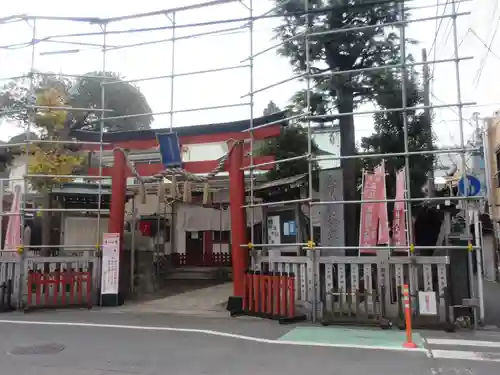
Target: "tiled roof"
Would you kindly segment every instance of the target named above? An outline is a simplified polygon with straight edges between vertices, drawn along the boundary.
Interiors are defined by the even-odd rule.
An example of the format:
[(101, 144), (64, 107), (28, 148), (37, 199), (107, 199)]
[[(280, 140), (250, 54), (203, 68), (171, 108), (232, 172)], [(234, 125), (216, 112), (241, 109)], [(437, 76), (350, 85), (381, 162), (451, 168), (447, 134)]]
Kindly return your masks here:
[[(223, 123), (176, 127), (171, 130), (180, 136), (187, 136), (215, 134), (234, 132), (240, 132), (249, 129), (250, 125), (250, 119)], [(144, 140), (155, 139), (157, 133), (162, 133), (169, 132), (170, 128), (162, 128), (158, 129), (139, 130), (120, 132), (109, 132), (103, 134), (103, 138), (104, 142), (120, 142), (131, 140)], [(100, 138), (99, 132), (92, 131), (73, 130), (70, 135), (80, 141), (93, 142), (99, 142)], [(253, 126), (256, 127), (272, 122), (286, 119), (286, 111), (279, 112), (253, 119)], [(287, 121), (283, 121), (282, 126), (287, 126)]]

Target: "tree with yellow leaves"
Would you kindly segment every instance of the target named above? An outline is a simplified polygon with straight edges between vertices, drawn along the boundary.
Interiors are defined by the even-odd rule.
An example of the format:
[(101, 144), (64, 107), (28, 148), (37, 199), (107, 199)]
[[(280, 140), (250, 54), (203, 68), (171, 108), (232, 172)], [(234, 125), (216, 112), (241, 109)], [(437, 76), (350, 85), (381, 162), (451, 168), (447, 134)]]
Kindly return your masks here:
[[(43, 201), (42, 208), (47, 209), (51, 208), (50, 194), (53, 188), (60, 184), (74, 180), (68, 176), (82, 168), (84, 157), (62, 141), (68, 140), (68, 128), (66, 123), (68, 114), (66, 100), (63, 91), (50, 87), (37, 90), (36, 99), (37, 108), (33, 125), (42, 140), (47, 142), (28, 145), (28, 171), (30, 175), (30, 185), (43, 195)], [(42, 241), (43, 246), (50, 244), (52, 212), (43, 211)], [(57, 109), (43, 108), (44, 107), (57, 107)]]

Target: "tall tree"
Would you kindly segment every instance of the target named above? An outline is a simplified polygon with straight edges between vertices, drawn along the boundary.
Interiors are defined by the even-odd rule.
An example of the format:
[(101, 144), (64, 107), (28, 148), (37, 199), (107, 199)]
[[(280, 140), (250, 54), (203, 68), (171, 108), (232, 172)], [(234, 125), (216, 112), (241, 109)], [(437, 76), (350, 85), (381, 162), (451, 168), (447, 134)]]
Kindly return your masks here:
[[(42, 209), (52, 209), (50, 195), (53, 187), (72, 180), (69, 176), (82, 167), (84, 160), (83, 156), (63, 143), (59, 142), (34, 144), (29, 146), (27, 156), (28, 172), (32, 175), (40, 175), (40, 177), (30, 177), (30, 185), (43, 196)], [(46, 110), (42, 109), (37, 111), (33, 124), (41, 139), (49, 141), (59, 141), (67, 139), (66, 123), (69, 112), (62, 110)], [(67, 101), (62, 90), (52, 87), (39, 90), (36, 99), (36, 106), (65, 107)], [(42, 245), (50, 245), (52, 212), (48, 211), (42, 211)], [(42, 253), (48, 253), (45, 249)]]
[[(105, 117), (112, 117), (142, 114), (146, 115), (115, 120), (104, 120), (104, 131), (123, 131), (143, 129), (149, 129), (154, 117), (148, 114), (151, 109), (146, 99), (139, 89), (130, 83), (122, 81), (117, 73), (109, 72), (91, 72), (82, 77), (73, 80), (63, 76), (53, 75), (34, 75), (34, 93), (50, 88), (58, 90), (64, 97), (67, 105), (76, 108), (101, 108), (101, 82), (117, 81), (117, 83), (105, 85), (104, 100), (104, 108), (112, 110), (112, 112), (105, 112)], [(16, 111), (3, 115), (5, 119), (19, 122), (27, 127), (29, 116), (25, 106), (33, 102), (30, 86), (30, 79), (26, 79), (9, 82), (0, 89), (0, 108)], [(100, 129), (100, 120), (101, 111), (70, 111), (66, 117), (66, 130), (92, 130), (96, 131)]]
[[(373, 117), (374, 121), (374, 132), (371, 136), (363, 138), (361, 144), (363, 151), (377, 154), (400, 153), (405, 151), (404, 134), (404, 125), (403, 112), (393, 112), (376, 113)], [(408, 148), (409, 152), (426, 151), (433, 148), (431, 120), (423, 110), (407, 110), (406, 115), (408, 134)], [(375, 99), (380, 109), (402, 108), (403, 104), (402, 85), (402, 75), (398, 73), (388, 72), (379, 77), (377, 84), (381, 89)], [(432, 155), (428, 154), (414, 155), (409, 157), (410, 173), (410, 191), (412, 197), (420, 197), (424, 195), (422, 189), (427, 180), (427, 173), (433, 168), (434, 160)], [(414, 107), (423, 103), (423, 88), (416, 71), (409, 69), (407, 73), (406, 86), (406, 107)], [(390, 157), (385, 160), (386, 169), (390, 177), (387, 179), (388, 195), (392, 199), (395, 195), (395, 172), (405, 165), (405, 157)], [(369, 167), (379, 163), (381, 159), (365, 159), (365, 166)]]
[[(400, 15), (397, 10), (395, 2), (366, 0), (308, 0), (306, 9), (305, 0), (276, 0), (276, 4), (281, 6), (277, 13), (283, 16), (283, 23), (276, 28), (276, 36), (284, 42), (279, 54), (288, 58), (295, 72), (299, 74), (305, 74), (309, 71), (312, 75), (312, 87), (310, 91), (310, 107), (306, 108), (306, 89), (296, 93), (293, 99), (298, 109), (307, 109), (312, 116), (340, 113), (339, 120), (341, 139), (341, 155), (347, 156), (356, 154), (354, 126), (352, 112), (362, 103), (372, 100), (377, 92), (376, 75), (369, 72), (355, 72), (339, 75), (334, 73), (382, 66), (396, 60), (399, 54), (399, 46), (397, 34), (382, 24), (397, 21)], [(356, 161), (352, 159), (342, 159), (344, 194), (344, 200), (356, 200)], [(347, 245), (356, 245), (358, 240), (356, 231), (352, 230), (358, 226), (354, 205), (345, 205), (346, 239)], [(306, 29), (314, 36), (309, 36), (309, 51), (306, 52), (306, 41), (303, 34)], [(362, 27), (366, 28), (348, 31), (351, 28)]]

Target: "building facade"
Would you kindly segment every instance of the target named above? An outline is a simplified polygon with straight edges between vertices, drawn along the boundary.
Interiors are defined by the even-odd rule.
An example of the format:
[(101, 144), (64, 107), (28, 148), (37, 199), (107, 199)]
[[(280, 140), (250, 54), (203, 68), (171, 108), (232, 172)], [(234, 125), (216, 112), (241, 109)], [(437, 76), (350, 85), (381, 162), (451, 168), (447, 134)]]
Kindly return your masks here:
[(484, 152), (486, 159), (486, 167), (487, 173), (486, 182), (488, 193), (488, 204), (492, 221), (497, 223), (500, 222), (500, 114), (496, 113), (491, 117), (485, 119), (485, 133)]

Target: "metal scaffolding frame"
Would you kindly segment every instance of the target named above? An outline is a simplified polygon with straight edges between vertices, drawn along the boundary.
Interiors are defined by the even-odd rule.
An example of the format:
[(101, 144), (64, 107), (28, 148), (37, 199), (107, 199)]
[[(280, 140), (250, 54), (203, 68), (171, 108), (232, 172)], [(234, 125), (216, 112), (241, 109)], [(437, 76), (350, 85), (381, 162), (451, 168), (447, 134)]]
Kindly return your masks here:
[[(311, 73), (311, 63), (309, 47), (310, 40), (319, 36), (340, 34), (347, 32), (368, 30), (382, 25), (369, 25), (331, 30), (319, 33), (312, 33), (308, 24), (303, 32), (289, 39), (305, 38), (306, 72), (260, 88), (254, 87), (255, 59), (282, 46), (283, 41), (260, 51), (254, 51), (254, 27), (259, 20), (277, 17), (276, 11), (290, 1), (285, 0), (279, 6), (259, 15), (254, 15), (254, 0), (213, 0), (198, 4), (152, 12), (109, 18), (54, 17), (18, 15), (0, 19), (0, 24), (31, 20), (33, 27), (32, 41), (1, 47), (5, 49), (30, 46), (32, 51), (30, 72), (25, 76), (0, 79), (30, 78), (30, 92), (34, 91), (34, 76), (51, 74), (35, 72), (35, 47), (42, 42), (63, 42), (58, 39), (102, 35), (102, 73), (107, 71), (107, 51), (158, 43), (171, 42), (172, 57), (170, 71), (167, 75), (119, 81), (110, 80), (101, 84), (101, 109), (91, 109), (100, 112), (100, 118), (95, 122), (100, 124), (99, 161), (99, 175), (94, 177), (98, 180), (97, 234), (101, 217), (101, 201), (103, 162), (103, 129), (105, 120), (115, 120), (152, 115), (169, 115), (169, 125), (172, 132), (175, 113), (244, 106), (250, 107), (250, 125), (247, 131), (250, 136), (250, 166), (242, 168), (250, 174), (250, 202), (243, 207), (251, 210), (250, 241), (256, 247), (278, 247), (282, 245), (255, 244), (253, 208), (291, 203), (305, 203), (311, 208), (316, 205), (347, 204), (360, 204), (365, 201), (317, 201), (313, 199), (313, 163), (318, 160), (338, 160), (381, 157), (379, 154), (344, 155), (319, 158), (312, 153), (313, 121), (327, 117), (311, 115), (311, 80), (319, 75)], [(458, 56), (457, 17), (466, 16), (469, 12), (457, 12), (457, 4), (470, 0), (453, 0), (434, 5), (441, 7), (451, 3), (452, 13), (417, 19), (401, 19), (381, 26), (399, 28), (401, 40), (401, 55), (405, 56), (400, 63), (373, 68), (325, 72), (320, 74), (334, 76), (397, 68), (406, 78), (407, 68), (416, 66), (453, 63), (456, 75), (456, 103), (411, 107), (406, 104), (406, 79), (402, 80), (402, 93), (403, 103), (401, 108), (379, 109), (349, 113), (338, 113), (335, 117), (344, 116), (371, 115), (378, 113), (403, 112), (404, 153), (384, 154), (384, 158), (401, 156), (405, 158), (406, 184), (410, 185), (410, 156), (415, 155), (447, 153), (459, 153), (462, 160), (462, 174), (467, 173), (465, 153), (479, 150), (465, 145), (462, 107), (476, 103), (463, 103), (460, 88), (460, 62), (472, 58)], [(254, 127), (254, 109), (255, 95), (269, 89), (294, 80), (306, 80), (306, 110), (284, 120), (302, 120), (306, 125), (308, 137), (308, 154), (277, 161), (255, 164), (254, 149), (254, 132), (264, 127), (274, 125), (276, 121)], [(235, 69), (249, 69), (249, 92), (241, 97), (247, 101), (218, 106), (184, 109), (174, 109), (175, 77), (226, 71)], [(181, 73), (176, 72), (176, 41), (229, 32), (248, 29), (250, 47), (248, 56), (235, 66)], [(105, 87), (123, 82), (140, 82), (167, 78), (171, 83), (170, 110), (161, 112), (105, 117)], [(460, 133), (460, 147), (451, 149), (413, 152), (409, 150), (408, 135), (407, 110), (457, 108)], [(254, 195), (254, 172), (259, 167), (300, 160), (308, 159), (308, 198), (284, 202), (256, 203)], [(454, 57), (424, 62), (406, 62), (406, 28), (408, 24), (443, 19), (451, 20), (453, 33)], [(249, 12), (247, 17), (214, 20), (188, 24), (179, 24), (175, 16), (180, 13), (230, 3), (239, 3)], [(100, 25), (101, 31), (89, 33), (74, 33), (46, 36), (42, 39), (37, 38), (36, 23), (38, 19), (56, 21), (72, 21)], [(148, 32), (171, 29), (171, 38), (117, 46), (107, 44), (107, 35)], [(111, 23), (165, 14), (170, 23), (166, 26), (110, 31), (106, 28)], [(182, 36), (175, 35), (177, 30), (212, 25), (230, 25), (225, 29)], [(25, 109), (33, 120), (36, 110), (44, 109), (76, 111), (91, 110), (86, 108), (43, 107), (28, 104)], [(291, 14), (299, 14), (309, 18), (311, 14), (325, 13), (339, 7), (335, 6), (321, 9), (309, 9), (309, 0), (304, 0), (305, 11)], [(404, 200), (408, 207), (408, 217), (411, 218), (411, 203), (419, 201), (443, 201), (449, 198), (412, 198), (409, 193)], [(421, 9), (421, 7), (406, 8), (404, 0), (388, 1), (381, 0), (375, 3), (396, 3), (401, 14), (410, 9)], [(30, 139), (30, 123), (28, 123), (26, 142), (18, 143), (28, 155), (31, 144), (38, 142)], [(454, 197), (463, 201), (466, 211), (469, 200), (481, 200), (486, 197)], [(29, 173), (27, 168), (23, 186), (27, 193)], [(309, 221), (309, 239), (313, 239), (313, 220)], [(286, 244), (307, 248), (308, 243)], [(408, 225), (409, 238), (413, 237), (413, 227)], [(321, 246), (316, 249), (337, 249), (338, 247)], [(405, 248), (428, 248), (409, 244)], [(28, 211), (23, 200), (22, 215)], [(472, 269), (472, 253), (469, 257), (469, 268)], [(385, 199), (380, 202), (394, 202), (396, 199)], [(468, 181), (465, 177), (465, 191), (468, 191)], [(470, 246), (455, 246), (450, 248), (470, 248)], [(95, 43), (79, 43), (95, 47)], [(68, 77), (83, 77), (78, 75), (64, 75)], [(243, 22), (243, 26), (230, 26)], [(342, 250), (351, 248), (343, 245)], [(390, 246), (388, 248), (395, 249), (400, 247)]]
[[(3, 110), (0, 114), (5, 115), (26, 111), (30, 119), (25, 130), (27, 137), (25, 141), (14, 144), (1, 145), (0, 147), (9, 148), (17, 147), (22, 148), (27, 156), (30, 151), (30, 145), (46, 143), (90, 145), (99, 145), (99, 171), (98, 176), (29, 174), (29, 162), (25, 164), (25, 176), (21, 178), (14, 178), (2, 179), (2, 182), (18, 180), (24, 184), (24, 192), (28, 193), (29, 179), (58, 178), (84, 178), (97, 180), (98, 208), (84, 211), (97, 213), (97, 234), (96, 243), (82, 246), (68, 246), (72, 248), (87, 248), (91, 250), (99, 249), (101, 240), (99, 234), (101, 215), (104, 211), (101, 207), (102, 180), (110, 178), (102, 175), (104, 147), (107, 143), (103, 142), (104, 128), (105, 121), (139, 117), (146, 115), (161, 115), (168, 114), (170, 118), (170, 131), (172, 131), (175, 113), (199, 111), (244, 106), (249, 106), (248, 102), (215, 106), (174, 110), (174, 79), (178, 77), (212, 73), (244, 68), (249, 65), (242, 65), (190, 72), (176, 73), (175, 68), (175, 53), (176, 41), (241, 29), (240, 27), (177, 37), (175, 36), (177, 26), (182, 28), (200, 26), (199, 24), (187, 25), (177, 25), (175, 19), (177, 13), (235, 2), (239, 0), (215, 0), (156, 12), (142, 13), (113, 18), (50, 17), (42, 16), (18, 15), (0, 19), (0, 25), (23, 21), (32, 21), (32, 39), (28, 42), (0, 46), (3, 49), (31, 47), (31, 53), (30, 72), (20, 76), (0, 78), (3, 81), (12, 80), (29, 79), (29, 92), (33, 95), (35, 90), (34, 81), (37, 76), (59, 76), (71, 78), (94, 78), (106, 81), (101, 84), (101, 108), (79, 108), (51, 106), (25, 105), (23, 109)], [(171, 29), (172, 37), (168, 40), (172, 46), (172, 57), (170, 74), (157, 77), (149, 77), (120, 81), (102, 76), (94, 76), (74, 74), (40, 72), (35, 69), (36, 46), (41, 42), (72, 43), (85, 46), (97, 46), (102, 49), (101, 70), (104, 76), (107, 70), (107, 52), (119, 49), (137, 47), (145, 43), (116, 46), (110, 46), (107, 41), (109, 35), (136, 32), (138, 30), (107, 31), (108, 24), (127, 20), (155, 16), (165, 14), (171, 24), (159, 29)], [(105, 113), (113, 110), (104, 108), (106, 100), (106, 87), (110, 85), (155, 80), (170, 79), (171, 87), (170, 109), (164, 112), (144, 113), (129, 115), (105, 117)], [(38, 140), (31, 139), (31, 128), (34, 121), (34, 116), (37, 110), (91, 111), (100, 112), (99, 118), (94, 122), (100, 125), (100, 141), (96, 142)], [(67, 21), (99, 25), (101, 31), (75, 34), (45, 36), (39, 40), (37, 33), (37, 20), (54, 21)], [(84, 210), (72, 209), (31, 209), (26, 207), (26, 194), (22, 194), (21, 212), (21, 228), (25, 227), (25, 213), (46, 211), (55, 212), (78, 212)], [(60, 41), (55, 39), (65, 37), (102, 35), (102, 44), (80, 42)], [(159, 181), (164, 178), (162, 174), (145, 179), (138, 175), (133, 166), (129, 162), (129, 166), (142, 183)], [(236, 20), (209, 22), (203, 24), (231, 23), (240, 21)], [(1, 212), (0, 216), (10, 216), (9, 212)], [(151, 45), (165, 40), (146, 42)], [(148, 32), (154, 29), (146, 28), (140, 31)], [(0, 237), (3, 224), (0, 220)], [(4, 249), (13, 252), (19, 249)], [(58, 53), (69, 53), (67, 50)], [(60, 244), (59, 248), (65, 247)], [(48, 245), (44, 247), (54, 247)]]
[[(253, 100), (254, 95), (273, 87), (298, 79), (306, 80), (305, 110), (301, 114), (294, 116), (294, 119), (302, 119), (306, 124), (308, 139), (308, 149), (307, 154), (277, 161), (274, 164), (295, 161), (301, 159), (309, 159), (308, 178), (308, 194), (306, 198), (257, 204), (253, 203), (253, 190), (251, 186), (251, 202), (246, 208), (280, 206), (287, 204), (308, 204), (310, 216), (313, 206), (326, 205), (362, 204), (368, 200), (351, 200), (319, 201), (313, 199), (313, 162), (320, 160), (336, 160), (397, 157), (404, 156), (404, 162), (406, 193), (405, 192), (406, 220), (408, 224), (412, 222), (411, 204), (415, 202), (443, 202), (449, 198), (436, 197), (412, 198), (409, 190), (410, 182), (410, 156), (453, 152), (461, 155), (461, 171), (464, 182), (464, 191), (469, 191), (468, 186), (466, 159), (465, 154), (473, 149), (465, 144), (462, 107), (476, 103), (463, 103), (460, 85), (460, 62), (472, 57), (461, 57), (458, 52), (457, 17), (471, 14), (467, 12), (457, 13), (457, 1), (451, 0), (451, 13), (416, 19), (408, 19), (404, 17), (405, 11), (404, 0), (396, 2), (401, 16), (400, 20), (382, 25), (384, 27), (394, 27), (399, 29), (400, 43), (401, 63), (370, 68), (341, 71), (329, 71), (317, 74), (311, 73), (310, 40), (318, 36), (340, 34), (350, 31), (361, 31), (379, 27), (381, 25), (352, 27), (347, 27), (316, 33), (311, 32), (310, 14), (321, 10), (309, 8), (309, 0), (304, 0), (305, 16), (304, 29), (301, 33), (264, 50), (250, 55), (244, 62), (249, 61), (252, 66), (254, 58), (282, 46), (285, 42), (304, 37), (305, 72), (267, 86), (250, 91), (247, 95)], [(359, 111), (351, 113), (336, 113), (334, 117), (365, 115), (373, 115), (378, 113), (403, 112), (404, 152), (389, 154), (371, 154), (343, 155), (318, 158), (312, 154), (312, 124), (314, 120), (331, 117), (331, 115), (319, 116), (310, 115), (311, 103), (311, 79), (320, 76), (339, 76), (370, 71), (379, 71), (398, 68), (403, 77), (401, 86), (402, 108), (377, 109), (369, 111)], [(460, 138), (460, 147), (452, 149), (410, 152), (408, 141), (408, 110), (436, 109), (437, 108), (457, 108)], [(443, 63), (454, 63), (457, 101), (453, 103), (440, 105), (428, 105), (413, 107), (407, 105), (407, 71), (409, 67), (432, 65)], [(408, 62), (406, 48), (406, 28), (408, 24), (434, 20), (441, 20), (451, 19), (453, 34), (454, 58), (423, 62)], [(360, 250), (359, 246), (317, 246), (313, 243), (314, 231), (312, 217), (309, 221), (309, 239), (308, 243), (265, 244), (255, 244), (252, 225), (251, 245), (266, 249), (293, 246), (297, 246), (310, 250)], [(468, 246), (413, 246), (413, 225), (407, 224), (407, 246), (396, 246), (389, 244), (385, 250), (407, 250), (410, 256), (414, 256), (413, 249), (466, 249), (480, 251), (479, 243), (473, 246), (470, 239)], [(452, 197), (462, 202), (465, 214), (467, 236), (471, 239), (468, 210), (469, 202), (484, 200), (485, 196)], [(472, 251), (468, 251), (469, 282), (471, 286), (471, 298), (476, 296)], [(478, 268), (477, 280), (480, 303), (482, 304), (482, 282), (480, 256), (477, 256)], [(260, 166), (273, 164), (272, 162), (256, 165), (252, 163), (243, 169), (253, 170)], [(400, 200), (386, 198), (381, 200), (375, 199), (368, 202), (395, 202)], [(316, 320), (316, 309), (312, 308), (312, 320)], [(478, 312), (474, 308), (474, 317)]]
[[(251, 90), (243, 97), (249, 97), (253, 106), (254, 95), (269, 89), (294, 80), (304, 79), (306, 83), (306, 108), (310, 108), (311, 88), (311, 79), (320, 76), (336, 76), (373, 71), (379, 71), (393, 69), (399, 69), (405, 76), (408, 67), (449, 63), (453, 63), (456, 74), (456, 83), (457, 99), (456, 103), (423, 105), (413, 107), (406, 105), (406, 80), (402, 79), (402, 96), (403, 104), (401, 108), (378, 109), (348, 113), (337, 113), (329, 115), (309, 115), (307, 110), (285, 120), (293, 120), (302, 119), (306, 124), (309, 142), (307, 154), (279, 160), (257, 164), (252, 163), (242, 169), (252, 171), (259, 167), (272, 165), (305, 159), (309, 160), (308, 183), (309, 193), (307, 198), (283, 201), (256, 204), (252, 203), (253, 194), (251, 193), (251, 203), (244, 206), (248, 208), (298, 203), (306, 203), (311, 206), (336, 204), (341, 205), (363, 203), (367, 200), (331, 201), (317, 201), (313, 199), (312, 188), (312, 163), (316, 161), (376, 158), (385, 158), (401, 156), (405, 158), (406, 184), (409, 185), (409, 157), (415, 155), (456, 153), (461, 155), (462, 161), (462, 174), (466, 174), (466, 166), (465, 153), (482, 150), (476, 147), (470, 147), (465, 144), (464, 136), (462, 108), (466, 106), (474, 106), (475, 102), (463, 102), (460, 90), (460, 61), (471, 60), (472, 56), (458, 56), (457, 17), (470, 15), (470, 12), (457, 12), (457, 6), (461, 1), (451, 1), (452, 7), (451, 13), (430, 17), (414, 19), (403, 19), (393, 22), (380, 25), (352, 27), (347, 27), (325, 31), (320, 33), (311, 33), (306, 21), (305, 31), (284, 41), (278, 43), (261, 51), (255, 52), (241, 62), (249, 62), (251, 69), (255, 58), (263, 54), (274, 50), (282, 46), (285, 42), (303, 37), (305, 41), (305, 72), (261, 88)], [(451, 20), (454, 38), (454, 57), (447, 59), (439, 59), (423, 62), (407, 62), (404, 57), (400, 64), (390, 64), (376, 67), (339, 71), (330, 71), (314, 74), (310, 72), (309, 42), (311, 38), (320, 36), (372, 29), (376, 27), (395, 27), (400, 30), (401, 46), (401, 55), (406, 56), (406, 42), (405, 31), (408, 24), (445, 19)], [(312, 121), (332, 117), (371, 115), (392, 112), (403, 112), (405, 152), (382, 154), (367, 154), (328, 156), (319, 157), (312, 155)], [(455, 148), (415, 151), (409, 151), (408, 140), (408, 128), (406, 111), (411, 110), (438, 109), (441, 108), (456, 108), (459, 116), (460, 138), (461, 147)], [(440, 197), (412, 198), (409, 194), (404, 200), (409, 206), (413, 202), (443, 202), (450, 198)], [(327, 13), (331, 8), (317, 9), (308, 9), (308, 1), (304, 0), (305, 16), (315, 13)], [(484, 196), (452, 197), (463, 202), (483, 200)], [(422, 9), (422, 7), (404, 7), (404, 0), (393, 2), (398, 4), (400, 14), (412, 9)], [(316, 249), (359, 249), (359, 247), (333, 247), (323, 246)], [(394, 202), (402, 200), (391, 199), (375, 200), (370, 199), (369, 202)], [(283, 4), (265, 13), (267, 16), (289, 2), (284, 0)], [(266, 124), (256, 127), (252, 127), (248, 130), (251, 134), (256, 130), (272, 124)], [(280, 245), (255, 244), (252, 237), (253, 246), (262, 247), (271, 247)], [(312, 220), (310, 221), (309, 236), (313, 238)], [(251, 17), (250, 25), (254, 24), (260, 17)], [(285, 244), (287, 245), (307, 246), (307, 243)], [(253, 179), (250, 179), (250, 191), (253, 192)], [(449, 2), (445, 4), (439, 4), (428, 7), (446, 6)], [(430, 248), (423, 246), (414, 246), (415, 249)], [(456, 249), (464, 249), (468, 246), (455, 246)], [(253, 87), (253, 75), (252, 73), (250, 86)], [(412, 225), (408, 229), (411, 238)], [(467, 190), (467, 179), (465, 179), (465, 190)], [(391, 245), (391, 249), (399, 248)], [(388, 3), (383, 1), (373, 3)], [(402, 248), (408, 249), (410, 245)]]
[[(176, 72), (176, 42), (178, 41), (243, 30), (252, 24), (212, 31), (194, 33), (190, 35), (176, 36), (176, 29), (223, 24), (233, 24), (251, 20), (247, 18), (214, 21), (190, 24), (176, 24), (176, 17), (178, 13), (230, 3), (241, 3), (241, 0), (214, 0), (156, 12), (134, 14), (122, 17), (108, 18), (55, 17), (20, 15), (0, 19), (0, 25), (22, 21), (31, 23), (32, 29), (31, 41), (0, 46), (2, 50), (31, 48), (31, 60), (29, 73), (13, 77), (0, 77), (0, 81), (29, 79), (29, 92), (32, 97), (35, 92), (35, 78), (41, 76), (57, 76), (69, 78), (93, 78), (102, 80), (101, 87), (101, 105), (99, 109), (91, 108), (74, 108), (63, 106), (41, 106), (29, 103), (22, 108), (0, 110), (0, 115), (19, 113), (26, 111), (30, 119), (26, 128), (27, 139), (23, 142), (0, 146), (8, 148), (19, 147), (26, 155), (30, 155), (30, 145), (46, 143), (90, 145), (98, 146), (98, 176), (29, 174), (29, 160), (25, 165), (25, 172), (22, 178), (2, 179), (7, 181), (18, 180), (24, 185), (24, 193), (28, 192), (30, 180), (56, 177), (93, 179), (97, 180), (98, 208), (85, 210), (75, 209), (42, 208), (38, 209), (26, 208), (27, 194), (23, 194), (20, 213), (21, 221), (21, 243), (17, 249), (3, 249), (5, 254), (19, 252), (21, 264), (27, 256), (32, 258), (35, 254), (26, 255), (22, 241), (26, 213), (47, 211), (52, 212), (93, 212), (97, 215), (95, 244), (60, 246), (42, 245), (35, 248), (66, 248), (89, 252), (101, 249), (100, 229), (101, 215), (106, 211), (101, 206), (101, 195), (103, 191), (102, 180), (110, 178), (103, 175), (103, 163), (104, 147), (107, 143), (103, 142), (105, 121), (126, 119), (150, 115), (169, 115), (169, 126), (171, 132), (174, 124), (174, 114), (235, 107), (254, 106), (249, 101), (240, 101), (224, 105), (174, 109), (174, 82), (176, 77), (182, 77), (228, 71), (245, 68), (254, 69), (249, 64), (245, 64), (188, 72)], [(168, 111), (116, 116), (105, 116), (105, 112), (113, 112), (105, 107), (106, 99), (106, 88), (110, 85), (156, 80), (169, 79), (171, 87), (170, 98), (170, 107)], [(115, 78), (106, 77), (108, 52), (116, 50), (166, 42), (171, 42), (171, 65), (169, 74), (160, 76), (117, 81)], [(41, 110), (90, 111), (101, 113), (93, 123), (100, 125), (100, 142), (34, 140), (30, 138), (36, 112)], [(58, 43), (101, 48), (101, 76), (95, 76), (75, 74), (40, 72), (35, 69), (36, 46), (42, 43)], [(100, 30), (95, 32), (58, 35), (38, 37), (36, 25), (39, 20), (56, 22), (65, 21), (84, 23), (100, 26)], [(108, 43), (109, 35), (143, 32), (171, 29), (171, 38), (164, 40), (156, 40), (132, 44), (112, 45)], [(128, 20), (149, 17), (163, 15), (168, 19), (169, 24), (163, 27), (109, 31), (108, 26), (112, 23)], [(140, 183), (139, 189), (130, 188), (134, 195), (146, 190), (146, 185), (157, 185), (159, 196), (165, 196), (163, 180), (170, 174), (177, 175), (177, 171), (165, 171), (154, 176), (144, 178), (137, 173), (133, 164), (127, 159), (128, 166)], [(199, 177), (181, 172), (183, 177), (196, 183), (204, 183), (219, 172), (228, 156), (224, 155), (217, 168), (205, 177)], [(70, 37), (97, 36), (102, 38), (102, 43), (71, 42)], [(53, 52), (57, 54), (74, 53), (73, 49)], [(163, 202), (165, 210), (167, 202), (158, 200), (158, 213)], [(20, 267), (19, 280), (23, 280), (25, 275), (21, 274), (25, 267)], [(0, 216), (11, 216), (10, 212), (1, 212)], [(19, 301), (21, 301), (22, 285), (19, 289)], [(2, 232), (2, 224), (0, 220), (0, 237)], [(205, 186), (197, 190), (205, 191)], [(158, 254), (158, 242), (155, 247)], [(121, 150), (127, 156), (126, 152)]]

